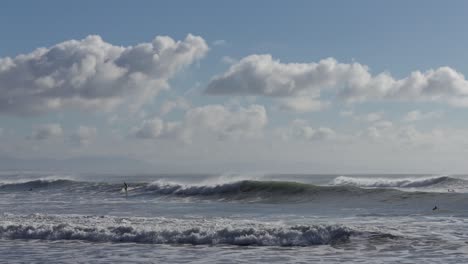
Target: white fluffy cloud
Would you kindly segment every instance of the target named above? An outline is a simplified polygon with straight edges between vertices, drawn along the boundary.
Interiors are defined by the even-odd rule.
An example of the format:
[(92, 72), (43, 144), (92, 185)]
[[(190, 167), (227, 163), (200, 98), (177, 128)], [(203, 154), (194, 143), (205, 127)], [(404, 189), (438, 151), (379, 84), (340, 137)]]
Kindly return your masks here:
[(205, 106), (194, 108), (187, 112), (185, 120), (187, 126), (192, 129), (207, 130), (216, 134), (219, 139), (236, 137), (253, 137), (261, 135), (264, 128), (268, 122), (267, 114), (265, 108), (260, 105), (252, 105), (247, 108), (241, 107), (238, 109), (232, 110), (222, 105), (208, 105)]
[(144, 139), (169, 138), (180, 138), (184, 139), (183, 135), (183, 131), (179, 122), (165, 122), (159, 118), (144, 120), (142, 124), (138, 127), (134, 127), (132, 130), (132, 134), (137, 138)]
[(383, 115), (385, 115), (381, 112), (373, 112), (369, 113), (360, 118), (368, 122), (375, 122), (379, 121), (383, 119)]
[(169, 113), (174, 110), (178, 109), (185, 110), (189, 108), (190, 108), (190, 103), (185, 99), (181, 97), (180, 97), (173, 100), (168, 100), (163, 102), (160, 108), (160, 111), (161, 115), (165, 115)]
[(435, 129), (424, 131), (412, 126), (403, 125), (405, 126), (394, 125), (387, 121), (380, 121), (370, 126), (360, 134), (361, 139), (364, 139), (367, 143), (369, 139), (374, 143), (377, 143), (385, 145), (409, 147), (416, 146), (420, 147), (423, 146), (427, 147), (430, 146), (444, 145), (445, 146), (450, 143), (446, 134), (456, 135), (459, 132), (450, 130), (444, 131), (439, 129)]
[(54, 138), (62, 137), (63, 135), (63, 130), (60, 124), (45, 124), (37, 126), (33, 129), (33, 130), (32, 134), (29, 139), (38, 140), (46, 140)]
[(371, 74), (367, 66), (357, 63), (346, 64), (337, 62), (334, 58), (328, 58), (315, 63), (282, 63), (278, 60), (274, 60), (270, 55), (252, 55), (244, 58), (230, 67), (224, 74), (214, 77), (209, 83), (205, 91), (207, 94), (220, 95), (260, 95), (276, 97), (305, 96), (315, 99), (319, 98), (321, 92), (325, 90), (332, 91), (336, 96), (349, 102), (389, 99), (397, 100), (432, 101), (448, 103), (457, 106), (468, 106), (468, 82), (462, 74), (449, 67), (442, 67), (424, 72), (418, 71), (410, 73), (408, 77), (396, 79), (386, 72), (375, 75)]
[(97, 134), (97, 129), (93, 127), (81, 126), (80, 125), (76, 132), (73, 133), (70, 137), (70, 141), (75, 144), (80, 146), (84, 146), (88, 145), (96, 138)]
[(339, 64), (333, 59), (329, 59), (323, 60), (318, 63), (304, 64), (295, 63), (283, 64), (279, 60), (275, 60), (269, 55), (252, 55), (242, 59), (238, 62), (230, 67), (228, 71), (222, 75), (214, 77), (207, 86), (206, 93), (211, 94), (259, 95), (276, 96), (292, 96), (307, 92), (314, 91), (318, 92), (323, 88), (337, 85), (340, 80), (344, 79), (353, 72), (367, 71), (367, 69), (363, 69), (361, 65), (357, 64), (350, 65), (346, 64)]
[(205, 136), (213, 135), (220, 140), (231, 138), (244, 138), (261, 136), (264, 128), (268, 122), (267, 114), (265, 108), (259, 105), (252, 105), (246, 108), (242, 107), (235, 109), (231, 109), (222, 105), (205, 105), (207, 106), (196, 107), (188, 110), (182, 122), (165, 122), (158, 118), (143, 121), (141, 125), (133, 129), (132, 134), (138, 138), (146, 139), (167, 138), (178, 138), (189, 142), (194, 134)]
[(159, 36), (149, 43), (141, 43), (134, 46), (124, 47), (113, 45), (102, 40), (100, 36), (92, 35), (80, 40), (71, 40), (60, 43), (48, 48), (39, 48), (28, 54), (22, 54), (12, 58), (8, 57), (0, 58), (0, 113), (21, 114), (35, 114), (66, 107), (109, 109), (125, 101), (129, 102), (133, 105), (138, 106), (154, 96), (160, 91), (168, 88), (168, 80), (184, 67), (203, 57), (209, 48), (203, 38), (189, 34), (183, 41), (175, 41), (171, 38), (166, 36)]
[(307, 120), (297, 119), (292, 122), (288, 128), (279, 131), (281, 135), (284, 139), (295, 139), (313, 141), (329, 140), (337, 137), (337, 133), (333, 129), (326, 127), (312, 127)]

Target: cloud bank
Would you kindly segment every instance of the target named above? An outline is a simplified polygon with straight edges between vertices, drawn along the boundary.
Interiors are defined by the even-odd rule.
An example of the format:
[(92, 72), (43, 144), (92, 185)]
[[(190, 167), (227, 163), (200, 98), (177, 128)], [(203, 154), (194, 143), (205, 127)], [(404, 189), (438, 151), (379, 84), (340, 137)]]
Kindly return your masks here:
[(204, 106), (192, 108), (187, 111), (183, 120), (179, 122), (166, 122), (159, 118), (144, 120), (140, 126), (133, 128), (132, 134), (137, 138), (146, 139), (171, 138), (180, 139), (190, 142), (194, 133), (203, 136), (213, 137), (218, 140), (258, 137), (262, 135), (264, 127), (268, 124), (268, 118), (264, 106), (258, 105), (252, 105), (248, 107), (240, 107), (236, 109), (231, 109), (222, 105), (207, 105)]
[(300, 119), (295, 119), (291, 123), (287, 128), (279, 130), (280, 135), (285, 139), (297, 140), (318, 141), (322, 141), (327, 140), (336, 139), (337, 133), (333, 129), (326, 127), (318, 127), (316, 128), (311, 126), (308, 121)]
[[(213, 78), (208, 84), (205, 90), (205, 94), (218, 95), (258, 95), (281, 98), (288, 97), (306, 97), (317, 101), (324, 91), (328, 91), (337, 97), (348, 102), (360, 102), (372, 100), (401, 100), (442, 102), (455, 106), (468, 107), (468, 82), (462, 74), (449, 67), (442, 67), (423, 72), (419, 71), (414, 71), (404, 78), (396, 79), (387, 72), (383, 72), (373, 76), (367, 66), (359, 63), (341, 63), (333, 58), (328, 58), (315, 63), (283, 63), (278, 60), (273, 59), (271, 55), (250, 55), (233, 64), (226, 72)], [(309, 102), (306, 107), (312, 110), (316, 108)]]
[(39, 114), (52, 110), (73, 107), (81, 109), (95, 109), (104, 110), (111, 109), (125, 101), (134, 107), (138, 107), (156, 95), (162, 90), (169, 88), (168, 80), (185, 67), (204, 56), (208, 50), (208, 46), (203, 38), (189, 34), (183, 41), (176, 41), (166, 36), (156, 36), (151, 43), (141, 43), (134, 46), (124, 47), (114, 45), (104, 41), (100, 36), (92, 35), (80, 40), (71, 40), (60, 43), (48, 48), (39, 48), (30, 53), (19, 55), (13, 58), (8, 57), (0, 58), (0, 114)]

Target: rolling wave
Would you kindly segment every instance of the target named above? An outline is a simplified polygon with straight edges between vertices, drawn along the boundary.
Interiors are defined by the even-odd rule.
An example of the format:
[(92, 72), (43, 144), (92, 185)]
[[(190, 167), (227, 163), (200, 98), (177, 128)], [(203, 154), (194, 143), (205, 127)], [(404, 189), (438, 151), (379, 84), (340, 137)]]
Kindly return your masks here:
[[(358, 196), (368, 194), (376, 193), (376, 191), (367, 189), (350, 186), (321, 186), (310, 184), (296, 182), (278, 181), (254, 181), (247, 180), (237, 182), (214, 185), (187, 185), (168, 183), (153, 183), (145, 187), (135, 190), (138, 194), (149, 195), (167, 195), (182, 196), (203, 197), (212, 196), (217, 198), (221, 198), (237, 200), (248, 200), (277, 201), (294, 201), (309, 200), (319, 196), (334, 196), (353, 195)], [(392, 192), (392, 190), (383, 190), (386, 192)]]
[(348, 241), (349, 237), (355, 233), (351, 228), (340, 225), (298, 225), (292, 226), (254, 222), (255, 221), (220, 219), (210, 220), (206, 219), (190, 220), (159, 218), (131, 218), (80, 216), (53, 216), (41, 215), (19, 216), (8, 215), (0, 218), (0, 239), (74, 240), (97, 242), (167, 244), (219, 245), (262, 246), (307, 246), (329, 244)]
[(68, 179), (62, 179), (56, 178), (58, 179), (41, 179), (31, 180), (12, 182), (6, 182), (0, 183), (0, 190), (5, 189), (10, 190), (34, 188), (42, 188), (46, 187), (51, 188), (70, 185), (71, 184), (76, 183), (75, 181)]
[[(353, 178), (341, 176), (334, 179), (334, 185), (328, 186), (322, 186), (298, 182), (278, 181), (259, 181), (245, 180), (213, 185), (189, 185), (169, 182), (135, 183), (129, 183), (129, 189), (125, 197), (139, 199), (166, 197), (166, 198), (177, 197), (226, 201), (265, 202), (270, 203), (307, 202), (319, 199), (327, 199), (327, 201), (342, 201), (343, 199), (369, 197), (377, 201), (397, 201), (401, 199), (416, 198), (437, 195), (429, 192), (405, 192), (387, 187), (406, 187), (427, 186), (456, 180), (446, 176), (418, 179), (375, 179)], [(120, 183), (111, 183), (83, 182), (66, 179), (41, 179), (30, 181), (0, 184), (0, 192), (45, 191), (41, 193), (55, 192), (70, 195), (74, 193), (91, 197), (121, 197), (124, 192)]]
[[(212, 185), (189, 185), (177, 183), (167, 182), (139, 183), (129, 183), (129, 194), (165, 195), (188, 196), (206, 196), (247, 194), (266, 194), (289, 195), (295, 195), (307, 193), (348, 192), (352, 193), (361, 192), (371, 192), (373, 191), (347, 186), (319, 186), (305, 183), (282, 181), (257, 181), (245, 180), (241, 181)], [(109, 183), (83, 182), (66, 179), (39, 179), (37, 180), (0, 184), (0, 190), (23, 190), (29, 188), (41, 189), (39, 188), (58, 189), (73, 186), (80, 190), (84, 189), (93, 190), (97, 188), (111, 192), (122, 189), (123, 184)]]
[(449, 177), (450, 176), (439, 176), (411, 178), (359, 178), (355, 177), (339, 176), (333, 180), (333, 185), (340, 186), (370, 187), (385, 188), (393, 187), (396, 188), (407, 188), (428, 187), (434, 185), (440, 185), (444, 183), (453, 183), (457, 181), (462, 181), (462, 180)]

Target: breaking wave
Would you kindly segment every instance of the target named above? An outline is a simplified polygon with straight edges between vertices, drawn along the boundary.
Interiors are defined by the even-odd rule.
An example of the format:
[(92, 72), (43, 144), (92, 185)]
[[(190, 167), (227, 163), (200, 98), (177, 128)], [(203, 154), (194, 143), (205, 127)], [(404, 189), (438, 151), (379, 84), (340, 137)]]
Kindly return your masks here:
[(353, 177), (339, 176), (333, 180), (333, 184), (337, 186), (344, 186), (367, 187), (372, 187), (385, 188), (392, 187), (403, 188), (407, 188), (426, 187), (434, 185), (439, 185), (445, 183), (452, 183), (460, 180), (446, 176), (436, 176), (420, 178), (359, 178)]
[[(128, 193), (124, 196), (131, 199), (172, 198), (179, 197), (195, 199), (227, 201), (261, 202), (272, 203), (307, 202), (319, 199), (326, 199), (330, 202), (350, 198), (372, 197), (373, 200), (392, 201), (414, 197), (429, 196), (436, 195), (429, 192), (413, 192), (409, 193), (394, 189), (388, 189), (388, 187), (419, 187), (452, 182), (458, 180), (446, 176), (417, 179), (386, 179), (376, 178), (372, 179), (360, 178), (355, 178), (340, 176), (334, 180), (333, 185), (323, 186), (298, 182), (280, 181), (263, 181), (245, 180), (212, 185), (208, 184), (185, 184), (159, 181), (150, 183), (129, 183)], [(70, 195), (74, 193), (91, 197), (121, 197), (125, 193), (120, 183), (92, 182), (83, 182), (66, 179), (40, 179), (25, 182), (7, 183), (0, 185), (0, 192), (13, 192), (38, 191), (46, 194), (52, 192)]]
[[(144, 195), (165, 195), (197, 197), (215, 197), (219, 199), (238, 200), (270, 201), (271, 202), (306, 201), (321, 196), (336, 197), (345, 195), (352, 196), (357, 196), (376, 193), (376, 190), (372, 190), (350, 186), (321, 186), (310, 184), (296, 182), (278, 181), (254, 181), (247, 180), (237, 182), (214, 185), (184, 185), (180, 184), (155, 182), (145, 187), (139, 189), (135, 189), (136, 193)], [(391, 190), (382, 190), (385, 192), (395, 192)]]
[[(266, 195), (270, 194), (283, 195), (298, 195), (300, 194), (346, 192), (352, 193), (361, 192), (373, 192), (370, 190), (347, 186), (319, 186), (305, 183), (282, 181), (258, 181), (244, 180), (242, 181), (212, 185), (189, 185), (169, 182), (137, 183), (133, 183), (129, 184), (129, 193), (137, 195), (164, 195), (187, 196), (217, 196), (248, 195)], [(43, 188), (52, 189), (66, 188), (72, 186), (77, 190), (87, 189), (91, 191), (97, 188), (110, 192), (114, 192), (122, 189), (122, 184), (82, 182), (65, 179), (55, 179), (51, 180), (43, 179), (13, 183), (5, 183), (0, 185), (0, 190), (25, 190), (29, 188), (39, 189)]]
[(347, 241), (354, 231), (346, 226), (338, 225), (302, 225), (290, 226), (275, 224), (266, 224), (252, 221), (220, 219), (210, 220), (206, 219), (190, 220), (159, 218), (130, 218), (82, 216), (51, 216), (41, 215), (19, 216), (6, 215), (0, 218), (0, 239), (7, 239), (71, 240), (79, 240), (93, 242), (112, 242), (119, 243), (124, 242), (158, 244), (226, 245), (255, 246), (305, 246), (331, 244)]
[(45, 178), (47, 179), (39, 179), (33, 180), (19, 181), (15, 182), (13, 181), (9, 181), (0, 183), (0, 190), (5, 189), (9, 190), (35, 188), (42, 188), (46, 187), (50, 188), (70, 185), (71, 184), (76, 183), (75, 181), (68, 179), (63, 179), (57, 178), (49, 179)]

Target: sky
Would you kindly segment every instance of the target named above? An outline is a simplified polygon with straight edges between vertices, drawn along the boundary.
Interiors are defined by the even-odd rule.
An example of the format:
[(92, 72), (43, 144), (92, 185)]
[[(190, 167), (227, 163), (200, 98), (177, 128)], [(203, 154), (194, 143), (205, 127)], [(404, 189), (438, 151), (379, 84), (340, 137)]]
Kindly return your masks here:
[[(468, 72), (468, 37), (466, 33), (468, 2), (463, 1), (110, 1), (4, 1), (0, 12), (0, 162), (18, 158), (27, 170), (28, 162), (76, 160), (133, 160), (149, 164), (154, 172), (222, 173), (231, 171), (293, 173), (467, 173), (468, 164), (465, 160), (468, 144), (466, 115), (468, 111), (468, 82), (465, 76)], [(129, 169), (140, 171), (139, 163), (133, 163)]]

